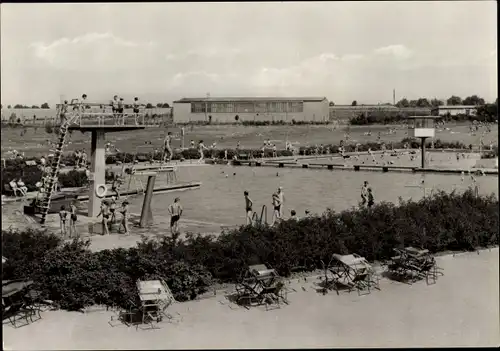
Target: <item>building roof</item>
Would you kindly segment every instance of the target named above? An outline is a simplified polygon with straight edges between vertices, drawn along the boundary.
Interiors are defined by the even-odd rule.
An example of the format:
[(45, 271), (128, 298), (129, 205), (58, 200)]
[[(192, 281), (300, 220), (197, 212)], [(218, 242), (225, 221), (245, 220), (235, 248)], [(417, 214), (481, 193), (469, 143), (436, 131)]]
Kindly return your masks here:
[(202, 98), (183, 98), (173, 102), (176, 103), (180, 103), (203, 102), (251, 102), (258, 101), (264, 102), (283, 101), (302, 101), (307, 102), (316, 101), (318, 102), (326, 100), (326, 97), (207, 97)]
[(440, 106), (432, 108), (434, 109), (463, 109), (472, 108), (476, 108), (479, 106), (475, 105), (448, 105), (446, 106)]
[(382, 109), (398, 109), (398, 107), (391, 105), (358, 105), (354, 106), (350, 105), (333, 105), (335, 106), (330, 106), (330, 109), (353, 109), (351, 110), (358, 109), (365, 109), (369, 108), (371, 109), (375, 108)]

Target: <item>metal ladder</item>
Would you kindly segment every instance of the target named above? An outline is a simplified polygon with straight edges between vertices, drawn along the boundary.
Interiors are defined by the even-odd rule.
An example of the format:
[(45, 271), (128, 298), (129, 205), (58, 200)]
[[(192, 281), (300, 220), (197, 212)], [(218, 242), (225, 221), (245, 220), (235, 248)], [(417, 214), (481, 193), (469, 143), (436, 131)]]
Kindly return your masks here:
[(44, 172), (44, 177), (48, 177), (48, 181), (45, 184), (44, 189), (45, 191), (41, 194), (41, 199), (37, 205), (38, 208), (41, 209), (41, 219), (40, 223), (44, 224), (50, 208), (51, 198), (54, 192), (57, 180), (60, 170), (60, 164), (63, 152), (64, 147), (66, 144), (66, 138), (68, 134), (68, 128), (71, 122), (78, 114), (71, 117), (73, 118), (68, 118), (60, 127), (60, 131), (59, 138), (57, 146), (55, 150), (54, 158), (50, 166), (48, 171)]

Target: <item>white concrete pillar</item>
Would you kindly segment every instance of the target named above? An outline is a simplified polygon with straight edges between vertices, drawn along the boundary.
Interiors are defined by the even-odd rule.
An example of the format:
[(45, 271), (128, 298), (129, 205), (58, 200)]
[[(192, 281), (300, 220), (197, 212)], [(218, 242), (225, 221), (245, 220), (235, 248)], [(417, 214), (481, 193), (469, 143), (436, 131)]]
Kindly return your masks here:
[(100, 211), (101, 199), (97, 198), (96, 192), (98, 185), (103, 184), (105, 185), (105, 131), (94, 130), (92, 131), (91, 150), (91, 174), (89, 182), (89, 199), (88, 216), (92, 218), (97, 216)]

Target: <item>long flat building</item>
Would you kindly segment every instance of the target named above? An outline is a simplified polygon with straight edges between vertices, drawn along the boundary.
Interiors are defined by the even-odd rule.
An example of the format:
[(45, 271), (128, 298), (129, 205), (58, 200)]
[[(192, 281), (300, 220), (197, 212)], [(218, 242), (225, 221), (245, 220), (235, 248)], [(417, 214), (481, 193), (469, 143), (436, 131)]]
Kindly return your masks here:
[(205, 121), (208, 122), (229, 123), (249, 121), (282, 121), (290, 123), (293, 121), (328, 121), (329, 117), (329, 104), (326, 97), (210, 97), (208, 98), (184, 98), (173, 102), (173, 117), (174, 123), (184, 123)]

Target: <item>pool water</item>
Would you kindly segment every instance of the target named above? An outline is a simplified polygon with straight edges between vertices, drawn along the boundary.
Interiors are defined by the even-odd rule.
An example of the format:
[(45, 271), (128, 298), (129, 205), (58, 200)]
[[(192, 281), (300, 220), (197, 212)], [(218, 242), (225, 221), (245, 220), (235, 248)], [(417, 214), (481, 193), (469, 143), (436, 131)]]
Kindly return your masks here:
[[(432, 189), (450, 192), (454, 189), (462, 192), (474, 183), (467, 174), (462, 182), (461, 175), (404, 173), (358, 172), (341, 170), (281, 168), (214, 165), (194, 167), (179, 167), (177, 178), (181, 181), (201, 181), (202, 185), (200, 189), (163, 194), (155, 194), (152, 201), (152, 209), (155, 217), (168, 217), (168, 207), (176, 196), (180, 197), (184, 210), (183, 218), (191, 220), (210, 223), (214, 226), (227, 225), (237, 225), (245, 222), (245, 213), (243, 191), (248, 190), (254, 203), (254, 211), (260, 212), (263, 205), (267, 206), (268, 221), (272, 219), (271, 195), (282, 185), (284, 193), (284, 215), (289, 218), (291, 209), (295, 209), (300, 217), (307, 208), (313, 213), (323, 213), (328, 207), (338, 212), (359, 205), (361, 187), (364, 181), (368, 181), (373, 191), (375, 202), (388, 201), (397, 204), (399, 197), (405, 200), (412, 198), (417, 201), (425, 195), (420, 185), (424, 176), (427, 196)], [(498, 176), (475, 176), (480, 194), (487, 195), (494, 193), (498, 198)], [(143, 197), (130, 197), (132, 212), (140, 213)], [(166, 176), (157, 176), (156, 186), (166, 185)]]

